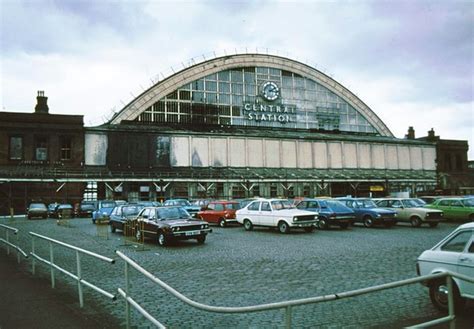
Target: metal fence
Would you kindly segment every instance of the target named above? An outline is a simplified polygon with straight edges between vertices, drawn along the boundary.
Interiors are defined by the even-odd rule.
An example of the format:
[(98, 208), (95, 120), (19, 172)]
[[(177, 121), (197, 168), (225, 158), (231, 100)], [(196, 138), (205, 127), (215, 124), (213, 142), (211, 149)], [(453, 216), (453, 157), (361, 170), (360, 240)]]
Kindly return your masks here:
[[(7, 225), (0, 224), (0, 228), (3, 228), (5, 231), (5, 239), (1, 238), (0, 239), (2, 243), (6, 244), (7, 248), (7, 253), (9, 256), (10, 252), (10, 247), (17, 250), (17, 260), (19, 264), (21, 260), (21, 255), (23, 255), (26, 259), (28, 256), (28, 254), (22, 250), (19, 246), (19, 241), (18, 232), (19, 230), (15, 228), (7, 226)], [(10, 233), (13, 233), (16, 237), (16, 244), (11, 243), (10, 238)]]
[[(32, 238), (31, 240), (32, 244), (32, 251), (29, 253), (33, 256), (32, 261), (32, 273), (35, 274), (35, 259), (50, 266), (51, 274), (51, 283), (53, 288), (55, 288), (55, 269), (67, 275), (77, 281), (77, 285), (79, 297), (80, 307), (84, 307), (83, 293), (82, 286), (86, 286), (115, 301), (116, 296), (87, 281), (83, 277), (81, 263), (81, 255), (87, 255), (93, 257), (111, 264), (115, 264), (115, 260), (98, 254), (57, 240), (46, 237), (33, 232), (29, 232)], [(57, 265), (54, 261), (54, 252), (53, 245), (58, 245), (75, 251), (76, 255), (76, 266), (77, 272), (76, 274), (72, 273)], [(35, 243), (35, 237), (49, 242), (49, 261), (36, 254)]]
[(412, 284), (443, 278), (447, 279), (449, 314), (447, 316), (414, 326), (413, 328), (419, 328), (426, 327), (448, 322), (453, 326), (455, 317), (454, 312), (453, 287), (452, 278), (455, 277), (459, 279), (474, 283), (474, 278), (469, 277), (461, 274), (450, 272), (446, 272), (412, 278), (370, 287), (339, 293), (321, 296), (273, 303), (236, 307), (226, 307), (206, 305), (192, 300), (179, 292), (143, 268), (120, 251), (116, 251), (116, 254), (125, 261), (125, 290), (118, 288), (118, 292), (126, 300), (126, 308), (125, 315), (127, 328), (130, 328), (131, 305), (158, 328), (167, 328), (151, 315), (132, 298), (129, 293), (130, 291), (129, 271), (131, 266), (172, 295), (188, 305), (201, 310), (209, 312), (224, 313), (247, 313), (280, 309), (285, 309), (284, 323), (286, 328), (291, 328), (292, 322), (292, 308), (297, 306), (337, 300), (353, 297)]

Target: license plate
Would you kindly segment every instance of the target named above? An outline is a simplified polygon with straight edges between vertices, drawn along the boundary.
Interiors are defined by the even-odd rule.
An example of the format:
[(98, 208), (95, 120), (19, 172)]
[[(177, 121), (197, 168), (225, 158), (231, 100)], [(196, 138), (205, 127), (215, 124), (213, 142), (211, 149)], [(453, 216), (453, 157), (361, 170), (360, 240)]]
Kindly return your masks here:
[(191, 232), (186, 232), (185, 234), (186, 236), (190, 236), (199, 235), (200, 232), (198, 231), (189, 231)]

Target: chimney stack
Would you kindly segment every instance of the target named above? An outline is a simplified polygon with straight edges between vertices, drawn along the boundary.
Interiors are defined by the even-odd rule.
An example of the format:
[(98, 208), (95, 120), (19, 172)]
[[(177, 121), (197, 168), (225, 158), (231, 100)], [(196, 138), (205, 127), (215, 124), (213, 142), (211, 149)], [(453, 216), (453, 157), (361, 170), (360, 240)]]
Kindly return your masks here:
[(415, 138), (415, 132), (412, 126), (409, 126), (408, 133), (406, 136), (407, 140), (408, 139), (414, 140)]
[(49, 110), (47, 103), (47, 100), (48, 98), (44, 96), (44, 91), (38, 91), (37, 94), (37, 103), (35, 107), (35, 113), (41, 113), (48, 114)]

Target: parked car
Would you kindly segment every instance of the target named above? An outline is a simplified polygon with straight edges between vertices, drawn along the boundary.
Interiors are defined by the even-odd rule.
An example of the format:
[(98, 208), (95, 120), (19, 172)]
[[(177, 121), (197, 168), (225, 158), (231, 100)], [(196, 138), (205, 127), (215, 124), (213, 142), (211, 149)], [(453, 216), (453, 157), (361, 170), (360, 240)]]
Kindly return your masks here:
[(75, 217), (92, 217), (92, 213), (96, 210), (97, 204), (97, 202), (93, 201), (82, 201), (81, 203), (76, 206), (74, 210), (75, 214)]
[(362, 223), (365, 227), (369, 228), (377, 225), (381, 225), (386, 227), (390, 227), (394, 226), (397, 222), (397, 215), (396, 211), (382, 208), (378, 207), (371, 199), (367, 198), (338, 198), (339, 201), (343, 203), (354, 211), (355, 215), (355, 222)]
[(426, 204), (430, 204), (434, 202), (435, 201), (441, 197), (439, 196), (420, 196), (419, 198), (425, 202)]
[(136, 219), (137, 224), (136, 229), (136, 239), (140, 241), (145, 238), (151, 238), (158, 242), (159, 246), (164, 246), (174, 240), (181, 240), (196, 239), (199, 244), (204, 244), (207, 234), (211, 231), (207, 222), (199, 220), (193, 219), (187, 211), (183, 207), (171, 206), (164, 207), (147, 207), (141, 210)]
[(158, 207), (163, 205), (158, 201), (138, 201), (137, 204), (141, 205), (143, 207)]
[(60, 219), (66, 218), (70, 218), (74, 217), (73, 206), (70, 204), (59, 204), (56, 208), (54, 213), (54, 217)]
[(438, 210), (430, 209), (423, 207), (419, 207), (417, 203), (412, 200), (408, 198), (385, 198), (383, 199), (374, 199), (375, 203), (380, 207), (395, 210), (397, 213), (397, 218), (398, 222), (406, 222), (410, 223), (414, 227), (419, 227), (423, 224), (427, 224), (431, 227), (436, 227), (443, 218), (443, 212)]
[[(447, 271), (456, 272), (474, 278), (474, 223), (468, 223), (458, 227), (450, 234), (432, 248), (423, 252), (418, 258), (416, 266), (418, 275), (428, 275)], [(448, 309), (448, 292), (445, 278), (437, 280), (433, 280), (425, 283), (429, 288), (429, 293), (432, 303), (439, 309), (445, 311)], [(453, 278), (454, 305), (456, 310), (460, 310), (464, 305), (466, 299), (474, 299), (474, 284), (457, 278)]]
[(250, 231), (256, 226), (277, 227), (281, 233), (289, 233), (292, 228), (301, 228), (308, 232), (312, 232), (317, 224), (318, 218), (318, 213), (313, 211), (300, 210), (295, 208), (289, 200), (279, 199), (259, 199), (251, 202), (244, 208), (237, 210), (236, 215), (237, 220), (239, 223), (244, 225), (245, 230)]
[(126, 204), (124, 205), (120, 205), (115, 207), (111, 213), (110, 217), (109, 224), (111, 228), (111, 232), (114, 233), (118, 230), (124, 231), (124, 226), (126, 222), (130, 222), (137, 217), (139, 213), (144, 207), (143, 205), (139, 204)]
[(353, 210), (342, 203), (336, 200), (332, 199), (303, 199), (296, 204), (296, 208), (303, 210), (315, 211), (319, 214), (318, 218), (318, 222), (317, 226), (321, 229), (326, 229), (332, 226), (338, 226), (343, 229), (347, 228), (350, 225), (355, 221), (355, 214)]
[(27, 217), (28, 219), (37, 218), (41, 218), (46, 219), (48, 215), (48, 210), (45, 204), (43, 203), (31, 203), (27, 209)]
[(163, 204), (163, 206), (176, 206), (183, 207), (192, 217), (196, 217), (197, 213), (202, 209), (198, 206), (192, 205), (188, 200), (184, 199), (168, 199), (170, 200), (166, 200)]
[(474, 221), (474, 198), (455, 198), (451, 197), (449, 198), (444, 198), (438, 199), (432, 203), (426, 206), (426, 208), (442, 210), (445, 218), (454, 219)]
[(59, 205), (59, 203), (55, 202), (53, 203), (49, 203), (47, 207), (48, 217), (52, 218), (56, 217), (56, 210)]
[(208, 199), (198, 199), (193, 201), (192, 204), (193, 205), (200, 207), (201, 210), (205, 209), (212, 200)]
[(110, 215), (112, 211), (116, 206), (116, 202), (113, 200), (100, 200), (102, 201), (98, 201), (97, 208), (96, 210), (92, 212), (92, 222), (95, 224), (97, 221), (102, 222), (108, 222), (110, 218)]
[(236, 215), (236, 211), (240, 208), (240, 203), (233, 201), (212, 201), (202, 210), (197, 213), (197, 218), (207, 221), (207, 222), (217, 224), (221, 227), (225, 227), (231, 223), (237, 223)]

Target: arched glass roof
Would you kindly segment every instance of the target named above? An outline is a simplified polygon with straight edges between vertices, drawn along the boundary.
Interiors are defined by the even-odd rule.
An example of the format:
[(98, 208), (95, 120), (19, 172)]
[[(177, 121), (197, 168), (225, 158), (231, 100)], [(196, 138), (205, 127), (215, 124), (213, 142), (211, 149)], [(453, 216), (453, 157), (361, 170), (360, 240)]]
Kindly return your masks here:
[(304, 64), (278, 56), (255, 54), (244, 54), (217, 58), (185, 69), (158, 83), (132, 101), (109, 122), (115, 125), (124, 120), (160, 124), (179, 124), (220, 125), (304, 129), (332, 130), (375, 134), (385, 136), (393, 136), (386, 126), (368, 106), (336, 81), (317, 70)]

